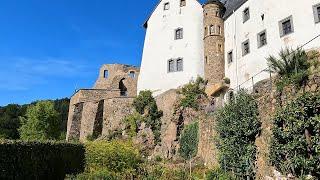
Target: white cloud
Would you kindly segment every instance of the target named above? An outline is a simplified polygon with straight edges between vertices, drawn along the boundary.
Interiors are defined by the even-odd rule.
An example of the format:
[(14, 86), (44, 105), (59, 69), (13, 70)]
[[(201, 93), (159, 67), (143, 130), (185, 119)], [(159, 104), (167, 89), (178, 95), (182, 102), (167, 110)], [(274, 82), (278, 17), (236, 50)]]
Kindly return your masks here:
[(71, 78), (75, 77), (80, 78), (88, 75), (93, 72), (92, 68), (89, 64), (84, 61), (73, 61), (62, 59), (51, 58), (39, 59), (16, 58), (9, 60), (11, 61), (3, 64), (7, 64), (1, 68), (0, 75), (0, 89), (7, 90), (27, 90), (34, 86), (49, 83), (48, 80), (50, 78)]

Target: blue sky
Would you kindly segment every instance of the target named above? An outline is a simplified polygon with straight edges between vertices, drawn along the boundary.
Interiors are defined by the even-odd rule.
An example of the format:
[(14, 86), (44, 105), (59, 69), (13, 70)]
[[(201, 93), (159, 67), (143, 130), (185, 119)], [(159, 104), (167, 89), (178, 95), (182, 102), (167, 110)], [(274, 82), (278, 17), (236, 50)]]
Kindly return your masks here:
[(90, 88), (96, 79), (99, 67), (103, 64), (118, 63), (140, 65), (142, 53), (145, 31), (142, 25), (159, 0), (139, 0), (133, 1), (125, 0), (121, 1), (101, 0), (0, 0), (0, 106), (12, 103), (23, 104), (38, 100), (70, 97), (76, 88)]

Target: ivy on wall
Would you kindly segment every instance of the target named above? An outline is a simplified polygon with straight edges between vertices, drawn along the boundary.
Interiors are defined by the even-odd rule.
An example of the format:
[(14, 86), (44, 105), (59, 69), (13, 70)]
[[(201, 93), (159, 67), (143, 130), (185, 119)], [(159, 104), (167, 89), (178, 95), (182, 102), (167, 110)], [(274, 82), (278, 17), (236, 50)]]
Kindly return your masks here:
[(315, 94), (305, 93), (284, 107), (278, 110), (274, 118), (273, 138), (271, 143), (270, 156), (271, 163), (280, 171), (285, 174), (291, 173), (295, 176), (299, 176), (312, 175), (320, 179), (320, 105), (320, 93)]
[(256, 147), (255, 143), (256, 137), (259, 133), (261, 129), (261, 123), (258, 118), (258, 107), (256, 102), (253, 97), (242, 90), (236, 96), (234, 100), (227, 104), (216, 113), (216, 122), (217, 120), (216, 129), (218, 134), (217, 143), (217, 147), (219, 151), (219, 161), (222, 168), (234, 173), (238, 178), (254, 178), (255, 176)]

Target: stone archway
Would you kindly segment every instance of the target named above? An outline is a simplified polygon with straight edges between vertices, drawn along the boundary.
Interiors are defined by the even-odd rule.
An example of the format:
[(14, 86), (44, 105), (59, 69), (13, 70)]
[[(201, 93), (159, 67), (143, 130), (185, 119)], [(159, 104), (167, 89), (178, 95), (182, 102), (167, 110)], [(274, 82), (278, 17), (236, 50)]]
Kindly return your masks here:
[(119, 83), (120, 96), (127, 96), (128, 92), (127, 94), (127, 88), (124, 83), (125, 78), (122, 78)]

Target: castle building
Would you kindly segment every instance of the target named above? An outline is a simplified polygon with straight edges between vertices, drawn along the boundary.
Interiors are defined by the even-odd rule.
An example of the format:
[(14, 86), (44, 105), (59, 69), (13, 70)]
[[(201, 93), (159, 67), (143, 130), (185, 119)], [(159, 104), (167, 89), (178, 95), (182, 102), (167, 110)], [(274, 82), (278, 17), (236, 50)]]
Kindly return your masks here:
[(230, 89), (249, 88), (255, 83), (269, 77), (269, 73), (264, 71), (268, 66), (266, 58), (272, 55), (277, 55), (281, 49), (302, 47), (307, 50), (320, 48), (320, 38), (316, 38), (320, 33), (320, 0), (267, 0), (263, 1), (253, 0), (208, 0), (202, 5), (196, 0), (160, 0), (156, 7), (145, 24), (146, 34), (140, 73), (138, 81), (138, 92), (146, 89), (151, 90), (156, 96), (170, 89), (174, 89), (187, 83), (198, 76), (203, 77), (208, 80), (209, 87), (221, 82), (225, 77), (230, 79)]

